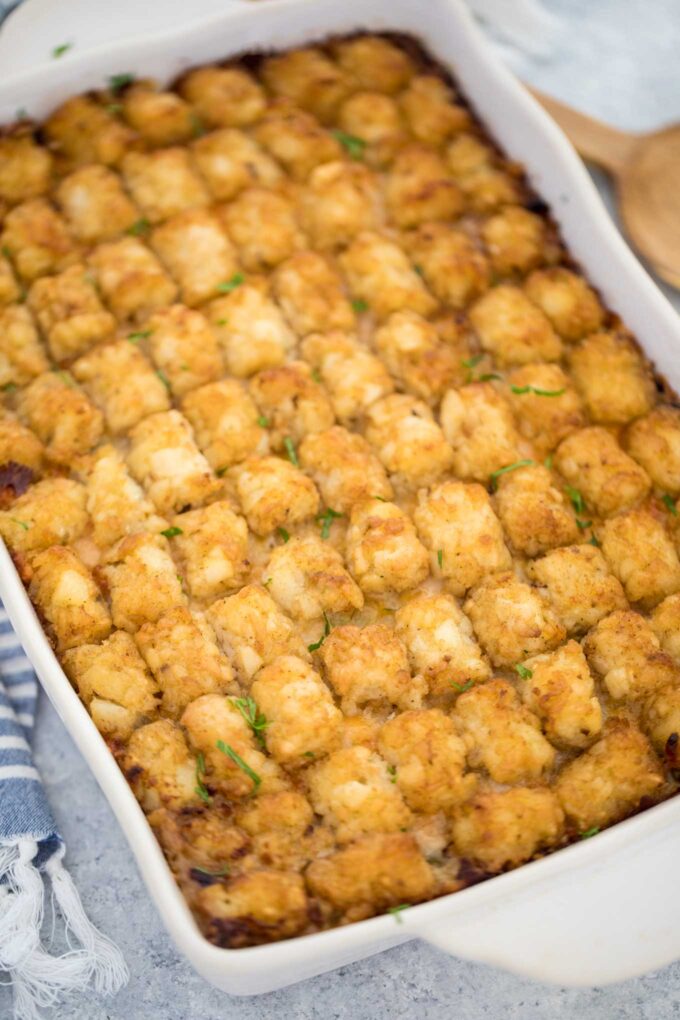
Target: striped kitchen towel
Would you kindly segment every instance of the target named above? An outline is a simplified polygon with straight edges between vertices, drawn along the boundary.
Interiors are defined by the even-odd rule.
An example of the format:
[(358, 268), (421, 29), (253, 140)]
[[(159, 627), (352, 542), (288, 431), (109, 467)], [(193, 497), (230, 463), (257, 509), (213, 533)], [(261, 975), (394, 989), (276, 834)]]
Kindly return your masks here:
[[(100, 993), (113, 993), (127, 981), (127, 968), (118, 949), (94, 928), (85, 915), (73, 882), (63, 864), (65, 846), (55, 827), (39, 776), (34, 766), (29, 742), (34, 724), (38, 683), (0, 601), (0, 969), (8, 972), (13, 987), (15, 1020), (38, 1020), (40, 1007), (54, 1006), (60, 993), (91, 986)], [(45, 882), (52, 884), (52, 909), (61, 914), (65, 925), (68, 952), (52, 956), (41, 940), (45, 903)]]

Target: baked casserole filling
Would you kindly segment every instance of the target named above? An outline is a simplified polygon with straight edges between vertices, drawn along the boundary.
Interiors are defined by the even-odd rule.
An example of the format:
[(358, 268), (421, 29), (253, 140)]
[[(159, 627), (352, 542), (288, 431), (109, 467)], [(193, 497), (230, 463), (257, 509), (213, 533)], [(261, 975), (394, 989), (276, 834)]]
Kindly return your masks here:
[(98, 91), (69, 98), (40, 125), (21, 120), (0, 136), (0, 529), (61, 664), (126, 776), (205, 935), (219, 946), (238, 947), (301, 935), (409, 906), (461, 888), (579, 840), (675, 793), (680, 762), (680, 411), (628, 331), (573, 264), (544, 205), (530, 190), (519, 167), (500, 154), (450, 80), (410, 40), (361, 34), (297, 50), (189, 70), (171, 90), (122, 73)]

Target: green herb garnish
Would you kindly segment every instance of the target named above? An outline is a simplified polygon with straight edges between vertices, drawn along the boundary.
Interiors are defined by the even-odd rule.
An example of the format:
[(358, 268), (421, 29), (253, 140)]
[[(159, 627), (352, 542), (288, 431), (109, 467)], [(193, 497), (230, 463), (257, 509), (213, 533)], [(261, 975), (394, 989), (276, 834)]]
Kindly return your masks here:
[(368, 310), (368, 304), (365, 300), (361, 299), (356, 299), (352, 301), (352, 307), (355, 312), (359, 314)]
[(553, 454), (549, 454), (544, 461), (544, 466), (549, 470), (551, 470), (553, 466), (553, 462), (554, 456)]
[(311, 373), (311, 376), (314, 381), (320, 384), (322, 380), (321, 375), (318, 368), (314, 368)]
[(122, 104), (118, 103), (111, 103), (105, 107), (108, 112), (113, 115), (120, 114), (123, 110)]
[(672, 496), (668, 494), (664, 494), (662, 497), (662, 501), (666, 507), (670, 512), (674, 516), (678, 517), (678, 511)]
[(277, 532), (282, 539), (284, 543), (288, 542), (290, 538), (289, 532), (282, 526), (277, 527)]
[(4, 244), (0, 250), (2, 254), (6, 259), (11, 260), (11, 252), (8, 246)]
[(490, 476), (490, 483), (492, 491), (495, 491), (497, 484), (497, 479), (502, 475), (506, 473), (512, 472), (520, 468), (533, 465), (535, 463), (530, 459), (523, 459), (496, 470)]
[(396, 766), (392, 765), (387, 765), (387, 771), (390, 776), (390, 782), (396, 785), (397, 779), (397, 770)]
[(0, 387), (1, 392), (8, 392), (6, 393), (12, 392), (17, 389), (17, 384), (13, 382), (9, 382)]
[(437, 552), (437, 559), (439, 568), (441, 569), (443, 565), (443, 549), (438, 549)]
[(210, 804), (211, 798), (208, 790), (203, 781), (205, 774), (205, 761), (203, 753), (198, 753), (196, 760), (196, 767), (195, 771), (196, 783), (195, 792), (206, 804)]
[(401, 915), (402, 912), (413, 905), (406, 903), (391, 907), (388, 909), (387, 913), (391, 914), (395, 917), (395, 921), (400, 924), (403, 923), (403, 919)]
[(307, 752), (303, 752), (303, 756), (311, 758), (315, 758), (315, 752), (311, 751), (305, 751)]
[(59, 377), (64, 384), (72, 388), (76, 386), (75, 382), (68, 372), (62, 370), (58, 370), (55, 374)]
[(295, 467), (299, 467), (299, 463), (296, 451), (292, 439), (288, 436), (283, 439), (284, 446), (290, 461)]
[(226, 876), (230, 874), (230, 870), (228, 866), (214, 872), (199, 866), (195, 866), (190, 870), (195, 871), (208, 876), (217, 878)]
[(259, 712), (256, 703), (252, 697), (244, 698), (231, 698), (232, 701), (238, 709), (245, 721), (252, 730), (257, 741), (264, 749), (265, 741), (263, 731), (269, 724), (264, 715)]
[(308, 645), (308, 651), (310, 652), (317, 651), (323, 644), (325, 640), (329, 635), (331, 631), (331, 625), (329, 620), (325, 611), (323, 612), (324, 621), (324, 631), (318, 642)]
[(533, 671), (529, 668), (521, 664), (517, 664), (512, 667), (518, 674), (522, 679), (531, 679), (533, 676)]
[(109, 88), (112, 93), (116, 94), (122, 90), (122, 89), (135, 81), (135, 75), (131, 73), (119, 73), (109, 77)]
[(31, 526), (29, 523), (13, 517), (8, 518), (14, 523), (21, 527), (23, 530), (28, 531)]
[(257, 422), (258, 425), (263, 428), (269, 428), (270, 424), (269, 420), (266, 416), (262, 415), (258, 417)]
[(73, 44), (69, 42), (54, 47), (51, 54), (54, 59), (58, 59), (66, 53), (72, 48)]
[(375, 499), (382, 502), (389, 502), (386, 498), (379, 495), (373, 495), (371, 498)]
[(145, 218), (140, 218), (127, 228), (125, 232), (130, 235), (135, 236), (140, 236), (148, 232), (151, 226), (150, 221)]
[(592, 526), (592, 520), (584, 520), (577, 518), (576, 521), (577, 527), (582, 530), (586, 530), (588, 528)]
[(484, 373), (478, 377), (473, 381), (479, 382), (483, 382), (495, 380), (501, 380), (502, 376), (497, 373)]
[(511, 390), (514, 394), (521, 395), (529, 393), (537, 396), (546, 397), (559, 397), (565, 393), (565, 387), (558, 390), (546, 390), (530, 385), (519, 387), (512, 384)]
[(193, 137), (202, 137), (206, 132), (206, 128), (202, 121), (195, 112), (191, 112), (190, 117), (190, 121)]
[(481, 354), (474, 356), (469, 358), (461, 359), (461, 363), (467, 370), (466, 383), (472, 382), (474, 375), (473, 369), (483, 360), (484, 355)]
[(327, 508), (324, 512), (316, 516), (316, 521), (322, 525), (321, 530), (321, 537), (324, 541), (329, 538), (331, 526), (333, 520), (344, 516), (342, 512), (337, 512), (330, 508)]
[(601, 546), (601, 543), (594, 534), (593, 534), (589, 540), (589, 544), (590, 544), (598, 548), (602, 547)]
[(351, 158), (355, 160), (359, 160), (363, 158), (364, 151), (366, 146), (366, 141), (356, 136), (352, 135), (340, 130), (334, 130), (332, 133), (336, 139), (346, 150)]
[(252, 780), (255, 790), (261, 784), (261, 778), (243, 759), (230, 745), (226, 744), (222, 740), (216, 741), (216, 748), (228, 757)]
[(237, 272), (227, 281), (219, 283), (217, 286), (217, 290), (222, 293), (229, 293), (236, 289), (239, 286), (244, 283), (245, 277), (243, 273)]
[(590, 838), (600, 832), (600, 827), (594, 826), (580, 833), (580, 838), (585, 839)]
[(450, 685), (459, 693), (463, 693), (470, 689), (474, 685), (475, 681), (472, 679), (470, 679), (463, 684), (461, 684), (453, 680), (449, 681)]
[(148, 329), (148, 330), (137, 331), (132, 333), (128, 335), (127, 339), (132, 343), (136, 343), (143, 339), (145, 339), (152, 335), (152, 330)]
[(169, 380), (166, 375), (161, 369), (156, 371), (156, 374), (160, 380), (165, 386), (169, 391), (171, 388)]
[(569, 498), (576, 513), (582, 513), (586, 508), (584, 499), (579, 490), (569, 485), (565, 485), (565, 490)]
[(183, 530), (179, 527), (175, 526), (172, 526), (168, 528), (161, 531), (160, 534), (168, 538), (183, 534)]

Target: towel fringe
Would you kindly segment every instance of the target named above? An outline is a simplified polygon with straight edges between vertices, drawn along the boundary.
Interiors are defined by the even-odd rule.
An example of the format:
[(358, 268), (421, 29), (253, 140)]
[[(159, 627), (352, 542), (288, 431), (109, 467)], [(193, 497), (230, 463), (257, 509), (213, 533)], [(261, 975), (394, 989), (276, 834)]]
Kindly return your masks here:
[(98, 993), (112, 994), (127, 982), (128, 972), (120, 951), (90, 923), (84, 911), (72, 879), (63, 865), (63, 843), (43, 867), (51, 879), (54, 897), (65, 924), (67, 936), (73, 935), (82, 947), (55, 956), (47, 952), (41, 944), (41, 929), (44, 917), (45, 887), (43, 876), (33, 863), (39, 849), (36, 840), (23, 839), (0, 846), (0, 969), (8, 971), (14, 990), (14, 1020), (40, 1020), (40, 1009), (54, 1006), (60, 994), (86, 988), (91, 982)]

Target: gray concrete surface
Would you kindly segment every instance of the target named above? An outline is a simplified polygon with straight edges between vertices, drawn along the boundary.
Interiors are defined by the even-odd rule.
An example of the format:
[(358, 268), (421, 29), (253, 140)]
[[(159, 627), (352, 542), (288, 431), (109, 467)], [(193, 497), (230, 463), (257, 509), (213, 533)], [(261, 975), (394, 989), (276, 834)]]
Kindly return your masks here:
[[(67, 861), (91, 918), (121, 946), (131, 969), (130, 985), (112, 1001), (76, 996), (56, 1010), (58, 1020), (311, 1020), (391, 1020), (413, 1016), (429, 1020), (546, 1020), (558, 1017), (583, 1020), (667, 1020), (680, 1016), (680, 963), (643, 978), (606, 989), (568, 990), (538, 985), (489, 968), (456, 961), (417, 941), (285, 990), (248, 1000), (232, 998), (208, 986), (175, 951), (144, 888), (123, 836), (97, 786), (50, 705), (42, 697), (35, 738), (36, 758), (68, 850)], [(675, 0), (546, 0), (546, 5), (564, 20), (554, 53), (545, 61), (514, 61), (515, 67), (538, 86), (624, 128), (644, 130), (680, 117), (680, 3)], [(10, 1015), (10, 991), (0, 987), (0, 1019)], [(595, 177), (608, 202), (612, 199), (603, 176)], [(680, 312), (680, 296), (667, 291)]]

